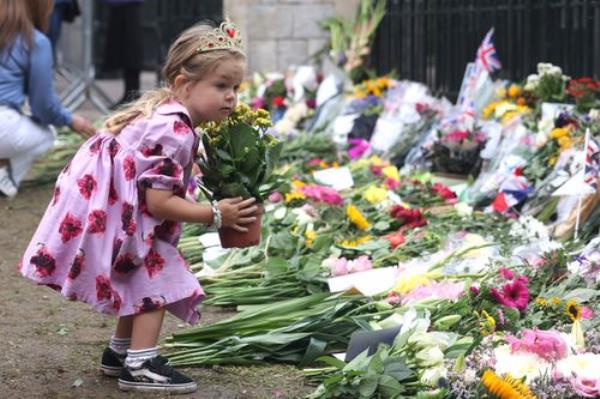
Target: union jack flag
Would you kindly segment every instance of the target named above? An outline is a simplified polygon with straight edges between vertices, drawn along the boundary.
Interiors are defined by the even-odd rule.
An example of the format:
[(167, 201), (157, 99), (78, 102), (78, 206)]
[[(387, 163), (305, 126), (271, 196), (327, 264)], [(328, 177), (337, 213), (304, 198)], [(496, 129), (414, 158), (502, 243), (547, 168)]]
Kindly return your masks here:
[(494, 31), (492, 27), (485, 37), (477, 51), (476, 63), (480, 65), (490, 74), (495, 71), (501, 69), (501, 64), (499, 60), (497, 55), (495, 46), (492, 40), (492, 38)]

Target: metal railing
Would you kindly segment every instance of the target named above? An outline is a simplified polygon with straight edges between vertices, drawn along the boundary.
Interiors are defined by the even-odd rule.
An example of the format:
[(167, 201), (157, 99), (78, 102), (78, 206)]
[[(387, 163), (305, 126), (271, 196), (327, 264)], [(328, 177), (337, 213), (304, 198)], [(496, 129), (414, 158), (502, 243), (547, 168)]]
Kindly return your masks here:
[(378, 29), (371, 57), (371, 63), (380, 74), (394, 70), (400, 78), (410, 79), (426, 83), (434, 93), (455, 99), (461, 83), (466, 64), (474, 59), (476, 51), (486, 32), (493, 26), (495, 30), (494, 40), (503, 69), (498, 73), (500, 77), (515, 80), (525, 79), (529, 73), (535, 73), (537, 62), (549, 62), (562, 67), (565, 73), (573, 77), (588, 76), (598, 77), (600, 70), (600, 0), (388, 0), (388, 13)]

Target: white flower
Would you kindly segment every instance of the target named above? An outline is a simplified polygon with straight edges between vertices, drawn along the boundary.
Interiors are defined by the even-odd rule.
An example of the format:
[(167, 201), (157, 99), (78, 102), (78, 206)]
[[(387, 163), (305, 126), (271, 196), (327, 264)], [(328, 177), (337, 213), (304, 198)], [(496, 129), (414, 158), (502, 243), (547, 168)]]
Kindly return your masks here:
[(421, 375), (420, 382), (431, 387), (436, 387), (438, 382), (442, 378), (446, 378), (447, 374), (447, 369), (443, 366), (436, 366), (438, 367), (431, 368), (424, 370)]
[(278, 208), (274, 211), (273, 215), (275, 219), (279, 220), (284, 219), (287, 213), (287, 210), (284, 206)]
[(306, 224), (313, 223), (316, 219), (311, 215), (303, 208), (296, 208), (291, 211), (296, 215), (296, 220), (299, 226), (306, 225)]
[(494, 350), (494, 356), (496, 360), (495, 370), (497, 374), (505, 374), (509, 373), (516, 378), (526, 378), (526, 382), (530, 382), (537, 376), (546, 374), (550, 376), (551, 364), (542, 358), (535, 354), (524, 352), (520, 352), (512, 353), (509, 345), (501, 345)]
[(442, 366), (444, 359), (444, 355), (442, 351), (437, 347), (429, 347), (416, 353), (415, 358), (418, 365), (422, 367), (431, 367)]
[(525, 90), (530, 90), (528, 91), (535, 90), (539, 84), (540, 78), (538, 75), (534, 74), (528, 76), (525, 86), (524, 85)]
[(567, 378), (571, 377), (574, 374), (585, 379), (598, 379), (598, 370), (600, 370), (600, 354), (584, 353), (583, 354), (573, 355), (559, 361), (556, 365), (556, 371), (561, 375)]
[(469, 205), (468, 204), (463, 202), (458, 202), (454, 207), (458, 215), (463, 218), (469, 217), (472, 213), (473, 212), (473, 208)]

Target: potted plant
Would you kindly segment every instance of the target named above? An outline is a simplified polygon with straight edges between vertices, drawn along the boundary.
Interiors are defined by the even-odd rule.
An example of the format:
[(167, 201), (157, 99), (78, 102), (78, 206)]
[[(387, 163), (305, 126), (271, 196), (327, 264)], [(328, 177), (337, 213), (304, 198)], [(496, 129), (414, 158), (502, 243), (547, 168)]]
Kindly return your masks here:
[(479, 131), (466, 129), (460, 130), (456, 129), (445, 134), (438, 132), (439, 140), (434, 143), (431, 156), (433, 162), (434, 170), (446, 173), (462, 175), (471, 175), (476, 176), (479, 172), (481, 165), (480, 153), (484, 146), (486, 141), (485, 134)]
[(260, 233), (262, 209), (262, 202), (280, 183), (276, 180), (269, 180), (281, 149), (281, 143), (266, 131), (271, 125), (268, 112), (262, 109), (253, 112), (247, 105), (241, 103), (228, 118), (220, 122), (210, 122), (200, 126), (205, 132), (202, 138), (205, 154), (199, 158), (198, 163), (203, 175), (201, 188), (211, 201), (240, 196), (244, 198), (255, 197), (259, 206), (256, 222), (246, 226), (250, 230), (244, 234), (225, 226), (219, 229), (221, 244), (224, 248), (256, 246), (260, 241)]

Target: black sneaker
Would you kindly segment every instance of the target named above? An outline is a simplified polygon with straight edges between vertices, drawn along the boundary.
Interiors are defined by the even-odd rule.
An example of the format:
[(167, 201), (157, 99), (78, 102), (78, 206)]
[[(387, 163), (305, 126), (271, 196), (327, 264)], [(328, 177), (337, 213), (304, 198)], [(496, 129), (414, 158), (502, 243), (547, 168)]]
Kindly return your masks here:
[[(102, 356), (100, 370), (103, 375), (111, 377), (118, 377), (120, 374), (124, 364), (126, 356), (126, 354), (121, 355), (114, 351), (110, 347), (106, 347), (104, 351)], [(170, 360), (160, 355), (156, 357), (159, 361), (165, 364), (169, 364)]]
[(196, 392), (197, 388), (197, 384), (192, 379), (177, 371), (158, 357), (146, 361), (138, 368), (122, 367), (118, 382), (120, 389), (126, 391), (151, 392), (165, 392), (179, 394)]

